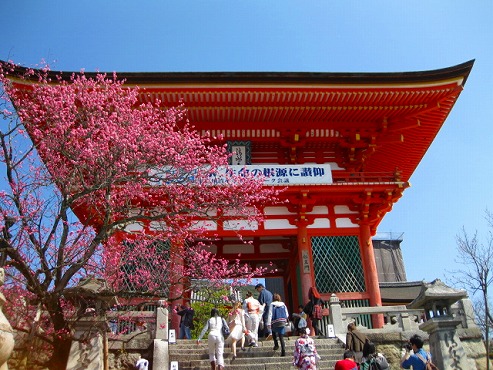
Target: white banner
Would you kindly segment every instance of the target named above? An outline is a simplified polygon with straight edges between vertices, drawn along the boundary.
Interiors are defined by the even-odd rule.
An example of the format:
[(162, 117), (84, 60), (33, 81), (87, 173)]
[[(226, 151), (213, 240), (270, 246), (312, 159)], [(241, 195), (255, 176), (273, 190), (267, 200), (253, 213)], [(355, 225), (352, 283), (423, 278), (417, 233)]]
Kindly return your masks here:
[(330, 164), (304, 164), (302, 165), (258, 165), (236, 166), (230, 166), (230, 168), (235, 174), (240, 175), (245, 173), (249, 173), (254, 175), (265, 176), (265, 185), (299, 185), (303, 184), (318, 185), (332, 184), (332, 177)]
[[(233, 165), (225, 167), (220, 167), (213, 177), (207, 180), (215, 185), (227, 184), (230, 175), (244, 176), (248, 174), (256, 176), (264, 176), (264, 185), (278, 185), (282, 186), (293, 185), (326, 185), (332, 183), (332, 176), (330, 164), (305, 164), (301, 165)], [(167, 167), (162, 170), (157, 170), (151, 171), (150, 175), (153, 177), (152, 184), (157, 186), (167, 183), (172, 183), (186, 185), (197, 181), (197, 170), (192, 170), (188, 172), (183, 172), (178, 169)]]

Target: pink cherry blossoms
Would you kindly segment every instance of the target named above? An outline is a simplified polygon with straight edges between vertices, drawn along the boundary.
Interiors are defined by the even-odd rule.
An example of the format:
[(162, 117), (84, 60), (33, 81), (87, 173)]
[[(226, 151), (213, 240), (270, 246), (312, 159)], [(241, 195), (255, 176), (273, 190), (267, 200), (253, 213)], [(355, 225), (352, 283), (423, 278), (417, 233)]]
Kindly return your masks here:
[[(143, 89), (126, 86), (117, 76), (74, 74), (69, 77), (58, 76), (44, 69), (29, 70), (5, 62), (0, 67), (1, 101), (0, 157), (8, 188), (0, 192), (0, 225), (11, 224), (0, 244), (3, 264), (12, 278), (9, 284), (23, 286), (16, 290), (29, 292), (29, 302), (42, 306), (47, 315), (44, 332), (53, 334), (49, 341), (53, 346), (53, 357), (62, 356), (58, 351), (67, 351), (68, 317), (76, 312), (67, 308), (63, 293), (81, 278), (90, 275), (105, 278), (116, 291), (132, 285), (136, 293), (156, 298), (174, 292), (183, 293), (193, 279), (206, 279), (216, 284), (224, 279), (248, 279), (263, 273), (237, 261), (227, 261), (216, 257), (198, 240), (214, 236), (204, 228), (204, 222), (216, 224), (232, 219), (241, 218), (252, 223), (261, 223), (263, 206), (276, 202), (276, 193), (263, 185), (263, 179), (244, 176), (223, 175), (229, 159), (225, 147), (212, 145), (208, 137), (201, 137), (187, 120), (185, 105), (169, 108), (162, 102), (142, 104), (138, 100)], [(26, 326), (29, 321), (24, 317), (18, 324)], [(123, 266), (130, 266), (134, 273), (129, 273)], [(178, 284), (179, 288), (171, 289), (172, 284)], [(20, 300), (20, 308), (27, 303)]]

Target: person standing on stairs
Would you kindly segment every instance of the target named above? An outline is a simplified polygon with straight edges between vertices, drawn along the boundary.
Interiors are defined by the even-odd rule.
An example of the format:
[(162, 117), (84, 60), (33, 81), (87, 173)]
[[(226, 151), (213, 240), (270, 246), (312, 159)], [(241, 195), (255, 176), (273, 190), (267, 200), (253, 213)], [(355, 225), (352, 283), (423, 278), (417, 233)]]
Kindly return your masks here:
[(299, 305), (298, 310), (299, 308), (299, 313), (294, 313), (292, 314), (295, 331), (295, 333), (301, 336), (302, 335), (306, 333), (305, 329), (306, 329), (308, 325), (307, 324), (306, 318), (307, 320), (307, 314), (303, 311), (304, 307), (303, 305)]
[(224, 319), (220, 315), (219, 310), (216, 308), (211, 309), (210, 317), (207, 321), (202, 330), (197, 340), (197, 345), (201, 343), (199, 342), (208, 330), (208, 349), (209, 357), (211, 365), (211, 370), (216, 370), (216, 364), (217, 366), (217, 370), (224, 370), (224, 339), (222, 333), (222, 328)]
[(180, 306), (176, 306), (175, 311), (181, 318), (180, 321), (179, 339), (191, 339), (191, 329), (194, 329), (193, 324), (194, 310), (190, 306), (188, 302), (186, 302)]
[(244, 311), (241, 306), (241, 302), (238, 301), (233, 304), (233, 308), (231, 310), (228, 315), (228, 323), (230, 330), (231, 348), (233, 355), (232, 359), (234, 360), (237, 356), (236, 345), (237, 341), (240, 341), (241, 345), (241, 349), (244, 350), (244, 346), (245, 338), (244, 333), (246, 330), (244, 315)]
[(252, 293), (249, 290), (246, 294), (246, 298), (243, 303), (243, 308), (245, 312), (245, 322), (248, 333), (246, 338), (249, 339), (248, 346), (258, 347), (258, 332), (260, 320), (261, 320), (260, 309), (261, 306), (259, 301), (253, 297)]
[(269, 331), (272, 331), (272, 334), (274, 342), (274, 350), (279, 349), (278, 339), (281, 345), (281, 356), (285, 356), (285, 343), (284, 338), (286, 325), (288, 321), (289, 314), (286, 305), (282, 302), (281, 297), (277, 292), (273, 296), (273, 301), (270, 306), (267, 324)]
[(353, 350), (355, 357), (355, 361), (360, 365), (363, 355), (363, 348), (367, 340), (367, 336), (363, 333), (358, 330), (355, 322), (350, 322), (347, 327), (348, 330), (346, 336), (346, 343), (345, 350)]
[(295, 345), (293, 356), (293, 365), (302, 370), (316, 370), (317, 361), (319, 361), (320, 357), (317, 352), (314, 341), (309, 335), (310, 333), (310, 328), (303, 328), (300, 334), (300, 337), (296, 340)]
[(273, 295), (270, 291), (265, 288), (263, 284), (258, 284), (254, 287), (259, 293), (258, 300), (261, 306), (263, 306), (262, 321), (261, 328), (263, 329), (258, 331), (260, 335), (268, 340), (272, 335), (271, 329), (267, 325), (268, 318), (270, 313), (270, 307), (273, 300)]
[(304, 306), (304, 311), (309, 317), (315, 333), (314, 336), (319, 336), (322, 334), (320, 329), (320, 325), (322, 318), (322, 308), (325, 303), (322, 299), (320, 294), (316, 288), (317, 287), (310, 287), (308, 294), (309, 302)]

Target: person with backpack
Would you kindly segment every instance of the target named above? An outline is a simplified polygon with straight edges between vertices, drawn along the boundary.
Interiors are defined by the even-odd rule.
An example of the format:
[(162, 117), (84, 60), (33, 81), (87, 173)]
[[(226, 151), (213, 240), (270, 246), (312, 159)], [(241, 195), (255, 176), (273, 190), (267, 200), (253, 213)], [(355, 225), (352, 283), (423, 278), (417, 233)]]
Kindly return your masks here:
[(432, 363), (431, 358), (431, 354), (427, 352), (422, 348), (424, 343), (422, 337), (416, 334), (410, 338), (408, 343), (403, 350), (403, 355), (401, 361), (401, 368), (405, 369), (409, 369), (412, 367), (413, 370), (429, 370), (436, 369), (436, 366)]
[(315, 287), (310, 287), (308, 294), (309, 301), (305, 307), (305, 311), (310, 318), (312, 326), (314, 330), (316, 336), (322, 335), (319, 326), (323, 316), (322, 313), (322, 307), (325, 303), (322, 299), (320, 294)]
[(317, 352), (314, 341), (309, 335), (311, 330), (308, 328), (303, 328), (299, 338), (296, 340), (295, 345), (293, 356), (293, 365), (300, 369), (305, 370), (316, 370), (316, 364), (320, 357)]
[(273, 301), (270, 306), (269, 311), (267, 322), (268, 329), (272, 332), (274, 343), (274, 350), (279, 349), (278, 339), (281, 345), (281, 356), (285, 356), (285, 343), (284, 338), (286, 325), (288, 321), (289, 314), (286, 305), (282, 302), (281, 297), (277, 292), (273, 296)]
[(322, 307), (323, 303), (324, 303), (322, 299), (315, 299), (313, 306), (312, 313), (310, 317), (315, 334), (315, 336), (320, 336), (321, 334), (320, 327), (320, 323), (322, 319)]
[(345, 349), (354, 351), (355, 357), (355, 361), (360, 365), (363, 355), (363, 348), (368, 341), (368, 339), (365, 334), (361, 333), (357, 328), (355, 323), (353, 322), (348, 324), (347, 330), (348, 329), (346, 337), (346, 342)]
[(360, 370), (385, 370), (389, 369), (389, 365), (387, 359), (381, 353), (377, 353), (374, 343), (368, 342), (368, 345), (364, 346), (363, 352), (363, 356), (362, 361), (360, 366)]

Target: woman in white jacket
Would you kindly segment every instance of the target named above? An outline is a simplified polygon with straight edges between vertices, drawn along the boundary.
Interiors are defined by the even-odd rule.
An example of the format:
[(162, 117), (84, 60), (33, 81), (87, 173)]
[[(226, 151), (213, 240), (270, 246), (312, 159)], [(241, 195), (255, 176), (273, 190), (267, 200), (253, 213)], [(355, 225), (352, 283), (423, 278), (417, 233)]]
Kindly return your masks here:
[(281, 345), (281, 356), (285, 356), (285, 341), (284, 343), (285, 328), (288, 321), (289, 314), (286, 305), (281, 301), (281, 297), (277, 292), (273, 296), (273, 302), (271, 303), (267, 322), (269, 327), (272, 331), (273, 338), (274, 342), (274, 350), (279, 349), (278, 338)]
[(218, 370), (224, 369), (224, 339), (222, 333), (222, 328), (224, 320), (220, 315), (218, 309), (214, 308), (211, 311), (211, 316), (207, 321), (202, 330), (197, 340), (197, 345), (208, 330), (209, 331), (208, 338), (208, 347), (209, 357), (211, 364), (211, 370), (216, 370), (216, 365), (218, 366)]

